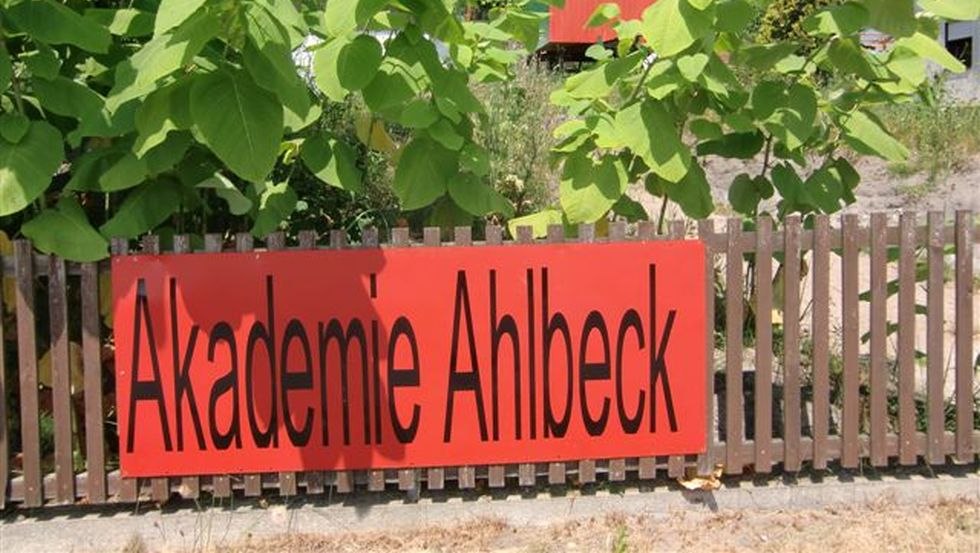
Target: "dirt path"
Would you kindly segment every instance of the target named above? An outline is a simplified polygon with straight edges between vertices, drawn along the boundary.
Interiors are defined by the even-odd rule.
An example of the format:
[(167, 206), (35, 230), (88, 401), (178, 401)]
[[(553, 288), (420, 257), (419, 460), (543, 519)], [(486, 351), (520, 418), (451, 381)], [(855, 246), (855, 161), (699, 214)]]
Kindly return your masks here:
[(804, 552), (913, 551), (980, 552), (980, 502), (956, 500), (919, 507), (899, 506), (883, 500), (866, 506), (803, 511), (747, 511), (716, 514), (681, 512), (654, 517), (617, 513), (544, 527), (514, 526), (496, 519), (477, 520), (453, 526), (430, 526), (406, 531), (345, 533), (333, 535), (296, 534), (236, 543), (217, 549), (224, 552), (261, 553), (286, 550), (293, 553), (332, 552), (458, 551), (541, 552), (578, 551), (624, 553), (630, 551), (743, 551), (747, 552), (788, 551)]

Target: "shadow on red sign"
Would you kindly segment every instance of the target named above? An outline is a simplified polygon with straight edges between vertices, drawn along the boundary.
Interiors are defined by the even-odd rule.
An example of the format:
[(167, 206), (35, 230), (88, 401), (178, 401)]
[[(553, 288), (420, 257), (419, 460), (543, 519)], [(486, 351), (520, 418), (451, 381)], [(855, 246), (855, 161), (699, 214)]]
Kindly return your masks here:
[(556, 245), (267, 252), (116, 257), (112, 261), (121, 466), (124, 477), (495, 464), (695, 453), (705, 450), (705, 390), (704, 247), (696, 241), (586, 245)]

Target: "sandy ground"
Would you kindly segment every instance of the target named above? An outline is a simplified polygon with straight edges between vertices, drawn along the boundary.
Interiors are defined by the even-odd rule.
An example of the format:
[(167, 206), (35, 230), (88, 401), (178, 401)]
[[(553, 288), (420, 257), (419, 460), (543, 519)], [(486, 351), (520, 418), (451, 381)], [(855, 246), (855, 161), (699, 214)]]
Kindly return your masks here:
[[(477, 551), (538, 552), (580, 551), (624, 553), (631, 551), (710, 551), (883, 552), (980, 552), (980, 502), (957, 500), (916, 507), (898, 506), (885, 500), (858, 507), (831, 508), (809, 511), (768, 511), (748, 510), (718, 514), (679, 512), (656, 518), (619, 513), (539, 527), (515, 526), (496, 519), (477, 520), (457, 525), (429, 526), (405, 531), (344, 533), (335, 535), (295, 534), (240, 542), (215, 549), (222, 552), (265, 553), (274, 551), (311, 552)], [(126, 550), (134, 553), (141, 550), (141, 542), (133, 541)]]

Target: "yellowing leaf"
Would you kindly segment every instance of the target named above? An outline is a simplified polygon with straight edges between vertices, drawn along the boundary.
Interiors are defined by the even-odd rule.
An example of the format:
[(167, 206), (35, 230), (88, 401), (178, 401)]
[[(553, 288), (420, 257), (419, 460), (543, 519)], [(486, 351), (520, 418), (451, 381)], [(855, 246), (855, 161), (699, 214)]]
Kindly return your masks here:
[(397, 148), (397, 146), (386, 130), (383, 122), (374, 118), (370, 114), (362, 113), (355, 118), (355, 131), (358, 139), (370, 149), (388, 154), (392, 154)]
[[(69, 343), (68, 352), (70, 383), (71, 394), (73, 395), (82, 391), (84, 386), (84, 376), (82, 358), (82, 350), (81, 345), (73, 341)], [(52, 352), (50, 348), (38, 362), (38, 381), (45, 386), (51, 388), (53, 387)]]
[(725, 465), (717, 464), (712, 472), (707, 475), (698, 475), (695, 467), (690, 467), (685, 470), (685, 476), (677, 479), (678, 483), (687, 490), (699, 490), (712, 491), (720, 489), (721, 485), (721, 478)]

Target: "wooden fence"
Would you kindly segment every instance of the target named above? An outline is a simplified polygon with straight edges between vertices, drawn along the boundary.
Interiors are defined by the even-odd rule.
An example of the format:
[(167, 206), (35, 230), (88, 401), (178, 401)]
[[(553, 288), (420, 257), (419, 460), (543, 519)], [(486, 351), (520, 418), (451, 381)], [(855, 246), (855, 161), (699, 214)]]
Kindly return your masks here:
[[(34, 252), (28, 240), (15, 241), (13, 255), (0, 259), (3, 276), (14, 283), (15, 311), (0, 328), (0, 454), (0, 502), (36, 507), (48, 504), (165, 501), (173, 494), (194, 498), (205, 492), (219, 498), (238, 492), (255, 497), (271, 489), (282, 495), (350, 492), (361, 486), (376, 492), (386, 487), (442, 489), (451, 480), (461, 489), (474, 488), (481, 479), (489, 486), (581, 483), (681, 475), (690, 466), (705, 474), (720, 463), (728, 474), (741, 474), (747, 467), (764, 474), (781, 464), (783, 471), (797, 472), (806, 464), (820, 470), (837, 461), (844, 468), (872, 465), (973, 462), (980, 449), (973, 333), (974, 248), (980, 234), (972, 213), (963, 211), (950, 226), (940, 213), (929, 213), (925, 225), (911, 212), (890, 221), (885, 214), (874, 214), (865, 225), (854, 215), (843, 215), (837, 228), (827, 216), (814, 217), (812, 228), (804, 229), (799, 218), (789, 218), (779, 231), (764, 217), (748, 232), (740, 219), (730, 219), (722, 230), (712, 221), (672, 222), (663, 236), (649, 222), (633, 227), (614, 222), (602, 238), (590, 224), (580, 227), (574, 240), (589, 242), (699, 238), (707, 244), (706, 288), (690, 292), (706, 294), (707, 452), (698, 455), (512, 465), (342, 472), (318, 472), (140, 479), (120, 479), (113, 450), (118, 442), (106, 413), (111, 410), (111, 356), (102, 356), (108, 337), (100, 315), (100, 276), (107, 271), (107, 263), (74, 263)], [(229, 240), (218, 234), (204, 237), (203, 251), (253, 250), (252, 237), (242, 233)], [(925, 320), (925, 379), (918, 378), (917, 324)], [(945, 321), (945, 282), (954, 281), (955, 321)], [(393, 229), (387, 248), (412, 247), (407, 229)], [(426, 228), (422, 247), (443, 246), (439, 229)], [(473, 245), (470, 228), (456, 228), (452, 245)], [(298, 234), (298, 248), (318, 248), (318, 237), (309, 231)], [(367, 230), (359, 247), (380, 248), (378, 232)], [(280, 232), (264, 241), (267, 249), (285, 249), (286, 239)], [(502, 229), (487, 227), (485, 244), (502, 244)], [(159, 237), (144, 237), (141, 252), (159, 253)], [(348, 248), (343, 232), (331, 232), (328, 248)], [(174, 237), (173, 252), (191, 252), (189, 236)], [(840, 294), (832, 293), (832, 264), (839, 264)], [(563, 228), (549, 228), (547, 242), (564, 241)], [(521, 228), (515, 243), (534, 243), (529, 228)], [(945, 386), (947, 355), (955, 376), (953, 386)], [(746, 330), (755, 358), (745, 367)], [(944, 328), (956, 329), (950, 348), (944, 348)], [(127, 255), (127, 242), (115, 241), (113, 254)], [(917, 305), (917, 289), (926, 289), (925, 307)], [(888, 305), (897, 293), (897, 316), (890, 316)], [(870, 275), (869, 290), (861, 289), (861, 273)], [(860, 314), (864, 312), (869, 332), (863, 335)]]

